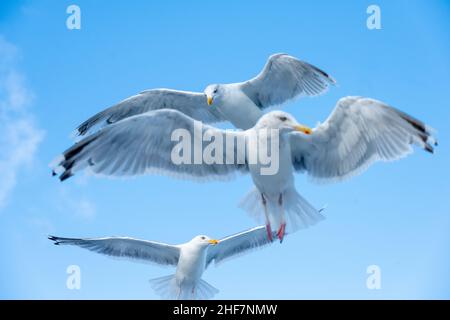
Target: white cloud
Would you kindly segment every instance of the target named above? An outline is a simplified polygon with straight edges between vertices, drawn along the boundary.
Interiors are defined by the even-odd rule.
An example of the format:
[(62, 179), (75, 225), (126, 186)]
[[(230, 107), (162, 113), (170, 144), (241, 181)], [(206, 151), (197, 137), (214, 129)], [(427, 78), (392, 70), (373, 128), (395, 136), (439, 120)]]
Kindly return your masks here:
[(23, 169), (32, 166), (38, 147), (44, 136), (44, 131), (37, 127), (32, 114), (29, 109), (33, 99), (33, 95), (26, 85), (24, 76), (17, 70), (16, 65), (18, 55), (18, 51), (16, 47), (6, 41), (0, 35), (0, 210), (7, 204), (9, 197), (17, 183), (18, 173)]
[(86, 199), (81, 199), (77, 204), (75, 212), (77, 215), (85, 219), (92, 219), (95, 215), (95, 211), (96, 213), (95, 207), (92, 202)]
[(87, 221), (91, 220), (95, 217), (96, 213), (96, 209), (94, 204), (90, 200), (83, 196), (76, 196), (77, 192), (74, 191), (73, 188), (66, 186), (60, 186), (59, 195), (57, 198), (57, 204), (58, 210), (62, 212), (71, 214), (83, 220)]

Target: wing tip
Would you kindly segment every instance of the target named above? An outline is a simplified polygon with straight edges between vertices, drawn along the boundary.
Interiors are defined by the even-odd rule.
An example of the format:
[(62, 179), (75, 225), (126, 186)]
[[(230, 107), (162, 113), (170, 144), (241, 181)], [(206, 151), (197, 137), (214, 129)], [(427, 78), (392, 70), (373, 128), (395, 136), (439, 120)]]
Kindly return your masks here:
[(82, 127), (82, 125), (81, 125), (75, 129), (71, 132), (69, 136), (71, 140), (76, 140), (82, 136), (84, 136), (87, 132), (88, 131), (87, 128)]
[(59, 178), (61, 181), (61, 176), (65, 174), (66, 170), (64, 162), (66, 161), (66, 158), (64, 154), (62, 154), (58, 156), (49, 164), (49, 166), (51, 169), (51, 176), (54, 177), (60, 175)]
[[(72, 147), (65, 151), (62, 155), (58, 156), (55, 160), (51, 162), (50, 166), (52, 169), (52, 177), (60, 174), (59, 179), (62, 182), (74, 175), (73, 168), (79, 161), (77, 157), (85, 148), (98, 138), (101, 133), (101, 131), (89, 136), (80, 141), (75, 143)], [(88, 162), (91, 166), (92, 160), (88, 158)]]
[(328, 73), (321, 69), (311, 64), (307, 63), (312, 69), (318, 73), (330, 84), (334, 86), (337, 85), (337, 81)]
[(62, 182), (66, 180), (74, 175), (70, 169), (65, 171), (59, 176), (59, 178), (60, 182)]
[(270, 56), (269, 59), (270, 60), (285, 56), (296, 60), (308, 65), (309, 66), (318, 73), (326, 79), (328, 83), (332, 85), (336, 85), (337, 83), (336, 79), (329, 74), (323, 70), (305, 61), (303, 61), (287, 53), (275, 53)]
[(434, 149), (429, 143), (425, 143), (425, 145), (424, 150), (432, 154), (434, 154)]
[(52, 241), (53, 241), (54, 246), (55, 245), (59, 245), (60, 244), (59, 239), (60, 238), (52, 235), (48, 235), (48, 237), (47, 238)]
[(331, 85), (335, 86), (339, 85), (338, 84), (335, 78), (330, 75), (328, 75), (328, 79)]
[(400, 111), (396, 112), (417, 131), (417, 133), (423, 144), (423, 149), (429, 153), (434, 154), (434, 147), (438, 147), (438, 143), (436, 139), (432, 134), (436, 131), (421, 121), (407, 114)]

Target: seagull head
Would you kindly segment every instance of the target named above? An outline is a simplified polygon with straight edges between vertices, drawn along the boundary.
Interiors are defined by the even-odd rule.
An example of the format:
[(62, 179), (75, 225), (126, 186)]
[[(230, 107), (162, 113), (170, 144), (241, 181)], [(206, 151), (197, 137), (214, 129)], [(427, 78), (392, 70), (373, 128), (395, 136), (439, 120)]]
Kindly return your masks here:
[(200, 247), (204, 247), (205, 248), (211, 245), (216, 245), (220, 242), (218, 240), (212, 239), (209, 237), (205, 235), (198, 235), (191, 240), (190, 243), (194, 244)]
[(256, 125), (256, 129), (276, 129), (280, 131), (280, 133), (286, 133), (296, 131), (301, 132), (308, 135), (312, 133), (312, 129), (304, 125), (298, 123), (293, 116), (285, 112), (279, 111), (272, 111), (262, 116), (258, 121)]
[(220, 100), (223, 89), (221, 85), (217, 84), (210, 84), (212, 85), (208, 85), (204, 91), (205, 96), (206, 94), (206, 99), (209, 106), (210, 106), (216, 103)]

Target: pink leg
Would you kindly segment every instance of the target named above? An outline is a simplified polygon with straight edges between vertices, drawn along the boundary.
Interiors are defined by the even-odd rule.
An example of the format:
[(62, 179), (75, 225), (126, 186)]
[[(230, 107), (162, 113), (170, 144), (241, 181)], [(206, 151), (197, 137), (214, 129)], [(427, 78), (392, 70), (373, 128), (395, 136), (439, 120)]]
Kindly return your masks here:
[(273, 240), (272, 232), (270, 223), (268, 222), (267, 221), (266, 227), (267, 235), (270, 242), (274, 241)]
[(264, 194), (261, 193), (262, 201), (264, 209), (265, 216), (266, 222), (266, 229), (268, 238), (271, 243), (273, 240), (272, 231), (269, 218), (267, 206), (267, 202), (265, 198)]
[(278, 202), (280, 209), (281, 223), (280, 227), (277, 232), (277, 236), (280, 241), (280, 243), (282, 243), (284, 238), (286, 225), (284, 213), (283, 201), (282, 194), (280, 194), (279, 197)]
[(284, 238), (285, 233), (286, 223), (282, 223), (277, 233), (277, 236), (280, 241), (280, 243), (282, 243)]

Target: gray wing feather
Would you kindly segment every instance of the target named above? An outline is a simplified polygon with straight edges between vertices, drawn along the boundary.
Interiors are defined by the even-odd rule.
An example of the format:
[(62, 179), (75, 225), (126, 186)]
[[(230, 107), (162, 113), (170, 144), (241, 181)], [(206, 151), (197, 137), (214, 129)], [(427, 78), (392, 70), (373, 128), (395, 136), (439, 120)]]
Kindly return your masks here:
[(211, 108), (207, 105), (205, 95), (202, 93), (182, 91), (167, 89), (154, 89), (147, 90), (128, 98), (113, 106), (98, 113), (87, 120), (77, 127), (76, 131), (76, 135), (82, 136), (93, 132), (95, 128), (100, 128), (117, 122), (123, 119), (150, 111), (162, 109), (172, 109), (177, 110), (197, 120), (207, 123), (212, 123), (225, 120), (221, 116), (215, 109)]
[[(215, 261), (216, 264), (223, 261), (246, 253), (254, 249), (263, 247), (272, 243), (268, 238), (265, 226), (259, 226), (234, 235), (232, 235), (220, 240), (218, 244), (214, 246), (209, 246), (207, 254), (206, 267), (212, 262)], [(277, 235), (273, 232), (273, 238)]]
[[(61, 172), (60, 179), (65, 180), (76, 172), (87, 168), (96, 174), (110, 176), (133, 176), (154, 173), (160, 173), (181, 178), (189, 178), (197, 180), (227, 180), (237, 172), (247, 172), (244, 150), (240, 150), (237, 143), (231, 144), (227, 143), (227, 136), (235, 142), (239, 139), (245, 138), (244, 132), (218, 129), (203, 124), (175, 110), (164, 109), (150, 112), (128, 118), (106, 127), (80, 141), (65, 151), (55, 164), (54, 173)], [(190, 158), (188, 163), (175, 164), (172, 160), (172, 153), (181, 142), (176, 140), (172, 141), (172, 133), (177, 129), (183, 129), (194, 138), (194, 129), (200, 127), (200, 139), (206, 132), (218, 139), (217, 145), (222, 145), (223, 152), (217, 152), (222, 159), (211, 164), (204, 163), (194, 165), (194, 143), (190, 142), (190, 150), (186, 144), (185, 152), (190, 152)], [(231, 154), (239, 157), (245, 161), (231, 161), (233, 164), (226, 164), (226, 156)], [(205, 142), (200, 146), (202, 155), (210, 142)]]
[(331, 84), (335, 84), (335, 80), (325, 72), (314, 66), (306, 62), (297, 59), (286, 54), (277, 54), (270, 56), (264, 68), (258, 76), (241, 84), (241, 90), (261, 109), (281, 104), (293, 98), (304, 96), (314, 96), (326, 92), (328, 88)]
[(357, 174), (363, 171), (375, 161), (391, 161), (404, 157), (413, 151), (412, 145), (416, 145), (432, 153), (434, 145), (438, 145), (431, 133), (431, 129), (422, 122), (400, 111), (374, 99), (359, 97), (345, 97), (339, 100), (334, 110), (325, 123), (318, 126), (311, 135), (291, 134), (291, 148), (293, 164), (297, 171), (306, 171), (314, 180), (325, 181), (341, 180)]
[(84, 239), (78, 238), (66, 238), (51, 236), (48, 238), (53, 241), (55, 245), (72, 245), (87, 249), (91, 251), (106, 255), (115, 257), (133, 259), (152, 262), (163, 265), (177, 265), (180, 252), (179, 248), (176, 246), (151, 241), (141, 240), (125, 237), (88, 238)]

